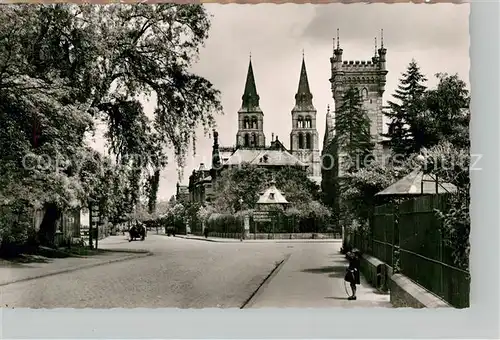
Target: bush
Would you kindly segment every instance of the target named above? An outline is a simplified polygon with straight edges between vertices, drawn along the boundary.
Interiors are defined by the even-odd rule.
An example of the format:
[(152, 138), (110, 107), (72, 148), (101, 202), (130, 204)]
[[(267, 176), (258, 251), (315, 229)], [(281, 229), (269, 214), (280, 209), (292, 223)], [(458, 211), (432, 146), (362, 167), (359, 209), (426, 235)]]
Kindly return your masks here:
[(216, 214), (211, 215), (208, 219), (206, 224), (206, 228), (208, 228), (211, 232), (228, 233), (238, 233), (242, 232), (243, 227), (241, 217), (228, 214)]

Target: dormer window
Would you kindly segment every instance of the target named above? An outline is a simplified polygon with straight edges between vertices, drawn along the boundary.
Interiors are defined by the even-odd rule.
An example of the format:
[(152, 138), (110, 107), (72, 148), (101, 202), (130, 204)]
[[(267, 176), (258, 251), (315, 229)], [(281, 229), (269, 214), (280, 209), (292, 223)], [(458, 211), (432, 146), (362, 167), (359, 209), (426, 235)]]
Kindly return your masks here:
[(270, 193), (269, 196), (270, 199), (274, 200), (274, 193)]
[(263, 160), (266, 164), (268, 161), (268, 155), (264, 155), (263, 158)]

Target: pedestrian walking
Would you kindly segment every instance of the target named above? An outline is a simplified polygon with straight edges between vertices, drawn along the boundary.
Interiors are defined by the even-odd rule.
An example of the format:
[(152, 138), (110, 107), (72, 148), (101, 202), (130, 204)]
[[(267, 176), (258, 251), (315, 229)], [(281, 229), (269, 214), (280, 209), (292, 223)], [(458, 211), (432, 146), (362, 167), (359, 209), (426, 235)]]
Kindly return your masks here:
[(347, 257), (349, 264), (346, 270), (345, 281), (350, 283), (350, 286), (352, 291), (352, 295), (348, 297), (348, 300), (356, 300), (356, 285), (360, 285), (360, 253), (358, 249), (354, 249), (347, 253)]

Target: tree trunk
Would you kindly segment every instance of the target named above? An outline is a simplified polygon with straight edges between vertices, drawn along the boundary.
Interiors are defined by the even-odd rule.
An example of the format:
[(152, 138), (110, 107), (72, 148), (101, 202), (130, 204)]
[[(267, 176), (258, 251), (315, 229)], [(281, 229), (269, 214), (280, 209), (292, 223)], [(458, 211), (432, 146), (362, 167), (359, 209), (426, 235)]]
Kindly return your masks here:
[(61, 215), (61, 211), (56, 204), (52, 203), (48, 203), (45, 207), (45, 212), (38, 234), (39, 240), (41, 245), (48, 246), (54, 246), (55, 241), (55, 237), (57, 222)]

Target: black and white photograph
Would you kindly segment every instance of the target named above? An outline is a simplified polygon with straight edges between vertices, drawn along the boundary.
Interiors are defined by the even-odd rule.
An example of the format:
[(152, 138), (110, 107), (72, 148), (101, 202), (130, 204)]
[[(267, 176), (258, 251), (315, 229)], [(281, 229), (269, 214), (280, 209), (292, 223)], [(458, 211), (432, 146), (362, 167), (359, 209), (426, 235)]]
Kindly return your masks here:
[(0, 12), (0, 308), (195, 308), (468, 308), (470, 287), (470, 172), (481, 168), (481, 156), (470, 153), (469, 4), (258, 4), (55, 4), (2, 4)]

